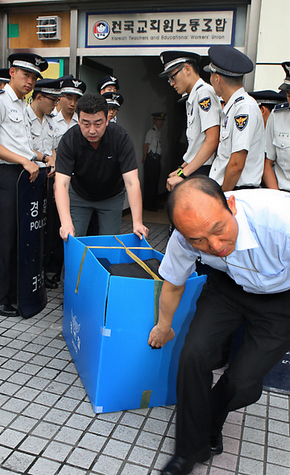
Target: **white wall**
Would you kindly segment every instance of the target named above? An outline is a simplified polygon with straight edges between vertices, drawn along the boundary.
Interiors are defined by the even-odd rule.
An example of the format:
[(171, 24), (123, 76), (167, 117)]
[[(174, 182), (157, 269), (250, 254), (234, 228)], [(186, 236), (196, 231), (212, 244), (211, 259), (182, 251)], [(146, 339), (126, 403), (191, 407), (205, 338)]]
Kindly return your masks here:
[(257, 63), (255, 75), (254, 90), (272, 89), (277, 91), (279, 86), (283, 81), (285, 74), (283, 68), (279, 65), (284, 61), (290, 61), (290, 0), (262, 0), (261, 8), (257, 54)]

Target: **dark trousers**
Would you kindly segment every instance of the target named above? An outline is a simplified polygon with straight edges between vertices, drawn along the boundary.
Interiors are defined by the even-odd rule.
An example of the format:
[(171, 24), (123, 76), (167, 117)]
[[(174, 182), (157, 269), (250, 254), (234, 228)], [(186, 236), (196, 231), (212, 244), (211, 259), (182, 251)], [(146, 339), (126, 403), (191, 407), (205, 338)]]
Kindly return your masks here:
[(152, 153), (148, 153), (145, 160), (144, 165), (144, 208), (150, 210), (157, 209), (158, 203), (158, 195), (159, 197), (158, 187), (161, 169), (160, 156), (155, 157)]
[[(177, 386), (177, 409), (176, 454), (186, 457), (199, 453), (210, 447), (210, 437), (219, 433), (229, 412), (253, 403), (258, 400), (262, 392), (263, 378), (268, 372), (290, 348), (290, 291), (274, 294), (255, 294), (247, 293), (223, 272), (213, 271), (198, 300), (196, 313), (190, 326), (180, 358)], [(245, 321), (245, 332), (242, 345), (231, 364), (212, 389), (212, 371), (222, 359), (223, 342)]]
[(16, 302), (17, 292), (17, 181), (20, 174), (23, 169), (22, 165), (12, 165), (0, 164), (0, 231), (1, 235), (0, 258), (0, 303)]

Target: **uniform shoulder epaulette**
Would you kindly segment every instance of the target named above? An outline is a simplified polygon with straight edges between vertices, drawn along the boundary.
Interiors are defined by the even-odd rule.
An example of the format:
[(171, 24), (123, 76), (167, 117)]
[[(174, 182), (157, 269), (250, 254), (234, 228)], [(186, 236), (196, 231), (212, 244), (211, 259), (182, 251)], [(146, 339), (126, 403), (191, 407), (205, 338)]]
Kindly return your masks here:
[(243, 100), (244, 100), (244, 96), (241, 96), (239, 97), (233, 102), (237, 103)]
[(196, 91), (202, 87), (203, 87), (203, 84), (200, 84), (196, 89)]
[(274, 112), (278, 112), (282, 110), (286, 110), (289, 109), (289, 104), (287, 101), (286, 103), (278, 104), (274, 107)]
[(0, 89), (0, 94), (5, 92), (5, 90), (4, 89)]

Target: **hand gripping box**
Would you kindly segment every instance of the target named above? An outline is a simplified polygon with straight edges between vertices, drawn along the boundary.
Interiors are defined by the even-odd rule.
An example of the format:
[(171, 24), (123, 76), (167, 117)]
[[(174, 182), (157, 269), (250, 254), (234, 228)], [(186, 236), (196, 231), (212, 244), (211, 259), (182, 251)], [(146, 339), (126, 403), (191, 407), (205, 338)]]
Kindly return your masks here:
[(152, 349), (147, 343), (150, 330), (156, 321), (159, 298), (162, 282), (156, 280), (126, 277), (111, 275), (102, 263), (107, 260), (112, 264), (134, 262), (130, 256), (131, 252), (141, 260), (155, 258), (162, 260), (163, 254), (153, 250), (145, 239), (141, 240), (133, 234), (126, 235), (74, 238), (70, 236), (65, 246), (65, 274), (63, 318), (63, 334), (73, 360), (93, 408), (96, 413), (176, 404), (176, 380), (179, 356), (190, 323), (195, 312), (196, 302), (206, 278), (195, 273), (188, 279), (183, 297), (174, 318), (172, 326), (176, 335), (173, 341), (169, 342), (161, 349)]

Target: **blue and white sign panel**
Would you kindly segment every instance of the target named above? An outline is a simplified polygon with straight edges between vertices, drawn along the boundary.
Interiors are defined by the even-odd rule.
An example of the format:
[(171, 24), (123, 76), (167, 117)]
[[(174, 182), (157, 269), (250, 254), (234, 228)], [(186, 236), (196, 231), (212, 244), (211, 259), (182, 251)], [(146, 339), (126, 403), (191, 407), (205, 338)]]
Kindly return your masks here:
[(201, 10), (181, 12), (123, 13), (102, 14), (88, 13), (86, 28), (86, 48), (127, 48), (130, 55), (130, 48), (167, 47), (188, 47), (197, 46), (202, 47), (217, 44), (229, 44), (233, 46), (235, 22), (235, 9), (227, 10), (211, 11)]

